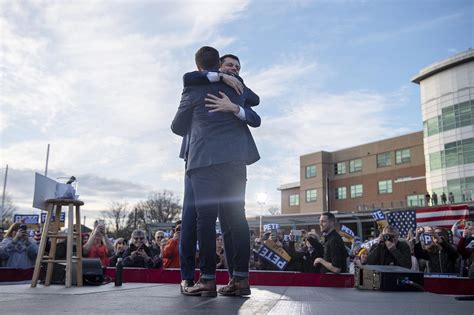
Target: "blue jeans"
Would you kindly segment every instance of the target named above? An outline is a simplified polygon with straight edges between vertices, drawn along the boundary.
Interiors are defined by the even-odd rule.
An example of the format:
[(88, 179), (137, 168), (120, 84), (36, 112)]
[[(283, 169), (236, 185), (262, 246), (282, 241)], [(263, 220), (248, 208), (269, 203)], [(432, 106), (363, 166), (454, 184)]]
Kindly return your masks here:
[(194, 196), (197, 219), (197, 236), (200, 246), (199, 252), (201, 277), (211, 279), (215, 277), (216, 263), (216, 219), (219, 214), (228, 260), (233, 267), (233, 275), (244, 277), (248, 276), (248, 267), (250, 255), (250, 243), (249, 228), (245, 216), (245, 208), (246, 168), (245, 162), (234, 162), (219, 164), (192, 170), (188, 172), (190, 177)]
[(195, 260), (197, 236), (196, 231), (196, 212), (194, 200), (194, 195), (190, 179), (188, 175), (185, 175), (185, 185), (183, 205), (182, 216), (181, 231), (179, 251), (180, 257), (181, 280), (194, 280), (195, 266)]

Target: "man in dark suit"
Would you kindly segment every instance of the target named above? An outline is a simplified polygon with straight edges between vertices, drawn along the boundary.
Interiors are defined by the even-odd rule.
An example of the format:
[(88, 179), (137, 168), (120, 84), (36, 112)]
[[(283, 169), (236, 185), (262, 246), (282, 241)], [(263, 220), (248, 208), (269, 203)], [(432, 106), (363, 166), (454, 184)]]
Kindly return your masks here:
[[(183, 76), (183, 83), (184, 87), (195, 85), (206, 85), (221, 81), (234, 89), (238, 94), (242, 94), (245, 100), (243, 108), (231, 103), (221, 106), (214, 106), (212, 110), (217, 110), (225, 112), (233, 112), (236, 119), (240, 119), (248, 125), (252, 127), (259, 127), (261, 122), (260, 117), (250, 107), (259, 105), (259, 97), (252, 91), (244, 85), (242, 78), (239, 77), (240, 65), (239, 57), (229, 54), (221, 57), (219, 72), (207, 71), (195, 71), (187, 73)], [(181, 278), (180, 289), (183, 294), (187, 287), (195, 285), (194, 284), (196, 241), (196, 213), (194, 201), (194, 194), (189, 176), (185, 173), (185, 185), (182, 216), (182, 235), (180, 239), (180, 260)], [(228, 225), (224, 217), (219, 215), (219, 219), (222, 230), (224, 234), (225, 251), (228, 264), (229, 278), (232, 279), (233, 273), (233, 243), (232, 236), (229, 229), (223, 225)], [(189, 139), (188, 135), (183, 138), (180, 155), (186, 162), (189, 146)], [(250, 140), (253, 141), (250, 131), (248, 131)], [(224, 291), (225, 288), (221, 288), (221, 294), (225, 294)]]
[[(251, 293), (248, 283), (248, 267), (250, 252), (249, 228), (245, 216), (246, 165), (256, 162), (260, 157), (245, 122), (235, 118), (233, 113), (219, 111), (220, 107), (232, 107), (236, 105), (241, 109), (244, 104), (244, 98), (227, 85), (221, 82), (213, 84), (186, 87), (183, 91), (180, 105), (172, 124), (173, 132), (184, 137), (189, 133), (189, 143), (187, 154), (186, 172), (190, 179), (193, 192), (197, 217), (197, 235), (200, 246), (199, 254), (201, 275), (200, 281), (193, 286), (186, 289), (183, 293), (187, 295), (217, 296), (215, 280), (216, 259), (215, 226), (217, 214), (227, 223), (222, 227), (232, 235), (233, 261), (234, 270), (232, 280), (222, 294), (229, 295), (247, 295)], [(196, 63), (199, 70), (216, 71), (220, 65), (218, 51), (211, 47), (203, 46), (196, 54)]]

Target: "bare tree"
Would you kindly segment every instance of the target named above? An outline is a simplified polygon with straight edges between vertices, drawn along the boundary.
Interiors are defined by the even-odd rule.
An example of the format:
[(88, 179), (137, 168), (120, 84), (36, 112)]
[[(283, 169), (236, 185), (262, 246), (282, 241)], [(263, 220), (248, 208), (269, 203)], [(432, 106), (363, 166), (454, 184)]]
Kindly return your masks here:
[(164, 190), (161, 192), (152, 192), (146, 201), (138, 203), (136, 207), (139, 211), (143, 211), (144, 216), (146, 223), (158, 223), (171, 222), (175, 221), (179, 217), (181, 210), (180, 202), (179, 198), (175, 196), (171, 191)]
[(102, 216), (108, 221), (109, 225), (111, 225), (114, 231), (115, 235), (122, 234), (122, 231), (126, 229), (127, 207), (127, 202), (118, 202), (114, 201), (109, 204), (109, 209), (101, 212)]
[(271, 207), (266, 210), (272, 215), (275, 215), (280, 214), (280, 209), (278, 207), (274, 206)]
[(135, 229), (145, 229), (147, 222), (146, 214), (145, 213), (145, 209), (141, 207), (142, 202), (139, 202), (138, 204), (133, 207), (132, 211), (129, 212), (127, 220), (127, 227), (130, 231), (130, 232), (134, 230)]
[[(13, 203), (11, 196), (9, 194), (5, 194), (5, 200), (3, 212), (2, 217), (1, 227), (6, 228), (8, 228), (13, 222), (13, 218), (15, 211), (16, 213), (17, 208)], [(3, 195), (4, 194), (0, 195), (0, 201), (2, 197), (3, 199)], [(1, 203), (0, 206), (1, 208)]]

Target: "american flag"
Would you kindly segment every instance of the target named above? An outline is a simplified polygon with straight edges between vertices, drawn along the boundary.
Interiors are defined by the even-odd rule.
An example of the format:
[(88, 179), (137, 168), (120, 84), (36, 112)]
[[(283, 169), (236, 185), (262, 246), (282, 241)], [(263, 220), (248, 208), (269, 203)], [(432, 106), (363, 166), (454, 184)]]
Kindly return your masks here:
[(469, 214), (468, 205), (465, 204), (461, 205), (446, 205), (434, 207), (425, 208), (421, 208), (416, 210), (416, 221), (417, 225), (422, 226), (430, 226), (441, 227), (449, 229), (459, 220), (469, 220)]
[(388, 224), (397, 227), (402, 238), (406, 238), (409, 230), (411, 229), (414, 234), (416, 230), (416, 214), (414, 210), (405, 210), (403, 211), (395, 211), (387, 213), (387, 218)]

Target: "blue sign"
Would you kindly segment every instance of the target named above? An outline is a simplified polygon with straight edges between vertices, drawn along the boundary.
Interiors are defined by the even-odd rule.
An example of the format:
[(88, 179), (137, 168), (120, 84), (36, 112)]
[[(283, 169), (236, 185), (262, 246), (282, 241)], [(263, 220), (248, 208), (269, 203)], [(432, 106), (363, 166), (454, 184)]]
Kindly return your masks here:
[(277, 253), (273, 251), (268, 247), (266, 245), (262, 245), (258, 252), (259, 257), (263, 258), (263, 259), (272, 264), (280, 270), (284, 270), (288, 263), (288, 261), (287, 261)]
[[(47, 213), (41, 213), (41, 223), (45, 223), (46, 219)], [(61, 212), (60, 218), (60, 222), (65, 222), (65, 212)], [(54, 213), (51, 218), (51, 222), (54, 222), (55, 218), (55, 217)]]
[(264, 227), (264, 231), (267, 231), (276, 230), (280, 228), (280, 225), (278, 224), (265, 224)]
[(18, 214), (14, 214), (13, 222), (15, 223), (34, 224), (38, 224), (39, 219), (39, 215), (28, 215)]
[(377, 210), (373, 212), (372, 215), (375, 221), (381, 221), (386, 219), (384, 213), (383, 214), (382, 210)]

